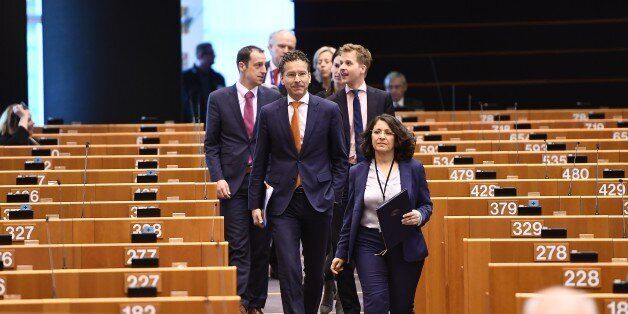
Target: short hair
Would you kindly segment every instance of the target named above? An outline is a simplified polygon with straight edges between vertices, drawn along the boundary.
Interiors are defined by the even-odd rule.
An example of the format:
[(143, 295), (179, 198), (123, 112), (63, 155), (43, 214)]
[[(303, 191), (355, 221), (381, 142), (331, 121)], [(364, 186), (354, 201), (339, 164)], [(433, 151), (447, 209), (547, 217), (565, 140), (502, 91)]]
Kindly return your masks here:
[(286, 29), (282, 29), (271, 33), (269, 36), (268, 42), (269, 44), (274, 43), (274, 40), (275, 36), (281, 33), (288, 33), (294, 37), (295, 37), (296, 40), (296, 37), (293, 31)]
[(558, 286), (544, 289), (540, 291), (533, 297), (526, 300), (524, 304), (523, 313), (526, 314), (543, 314), (547, 313), (558, 314), (574, 313), (581, 314), (598, 314), (597, 309), (594, 301), (584, 293), (576, 290)]
[(330, 52), (332, 55), (332, 63), (333, 61), (333, 57), (338, 49), (332, 47), (326, 46), (322, 46), (324, 47), (319, 48), (315, 53), (312, 60), (313, 64), (314, 72), (313, 71), (314, 76), (317, 81), (322, 83), (322, 76), (320, 72), (317, 67), (318, 61), (320, 57), (320, 55), (324, 52)]
[(254, 51), (261, 52), (259, 53), (264, 53), (264, 50), (256, 46), (250, 45), (242, 48), (238, 51), (236, 59), (236, 65), (239, 65), (240, 62), (247, 64), (250, 59), (251, 53)]
[(416, 140), (413, 133), (406, 128), (396, 117), (387, 114), (383, 114), (376, 117), (369, 122), (366, 129), (362, 134), (362, 138), (361, 149), (366, 159), (371, 160), (374, 158), (375, 150), (372, 144), (371, 136), (375, 125), (378, 121), (382, 121), (386, 122), (395, 135), (394, 146), (394, 159), (399, 162), (400, 161), (411, 159), (414, 155)]
[(396, 71), (391, 71), (391, 72), (387, 74), (384, 80), (384, 84), (385, 86), (393, 79), (394, 79), (398, 78), (402, 80), (403, 84), (403, 85), (407, 85), (407, 82), (404, 74), (401, 73)]
[(210, 49), (213, 50), (213, 47), (211, 43), (207, 42), (203, 43), (201, 43), (196, 46), (196, 54), (198, 57), (200, 53), (200, 56), (205, 56), (203, 55), (207, 54)]
[(367, 70), (370, 68), (372, 61), (372, 56), (369, 50), (366, 48), (360, 45), (351, 43), (347, 43), (340, 47), (341, 53), (349, 52), (354, 51), (356, 52), (356, 58), (358, 62), (364, 65), (365, 65)]
[(300, 61), (304, 61), (307, 65), (307, 69), (309, 73), (310, 63), (310, 62), (306, 55), (302, 51), (298, 50), (293, 50), (284, 54), (278, 67), (281, 74), (284, 75), (285, 65), (288, 62)]

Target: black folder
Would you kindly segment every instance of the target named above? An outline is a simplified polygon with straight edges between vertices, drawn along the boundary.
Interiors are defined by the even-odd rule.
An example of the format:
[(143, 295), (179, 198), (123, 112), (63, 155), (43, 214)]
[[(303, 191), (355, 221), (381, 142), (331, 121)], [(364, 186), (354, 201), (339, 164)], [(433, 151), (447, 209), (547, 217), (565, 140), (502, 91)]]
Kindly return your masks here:
[(410, 203), (408, 192), (404, 189), (399, 193), (388, 200), (377, 209), (377, 213), (381, 230), (386, 247), (386, 249), (390, 249), (406, 239), (417, 226), (408, 226), (402, 224), (402, 216), (410, 211), (414, 208)]

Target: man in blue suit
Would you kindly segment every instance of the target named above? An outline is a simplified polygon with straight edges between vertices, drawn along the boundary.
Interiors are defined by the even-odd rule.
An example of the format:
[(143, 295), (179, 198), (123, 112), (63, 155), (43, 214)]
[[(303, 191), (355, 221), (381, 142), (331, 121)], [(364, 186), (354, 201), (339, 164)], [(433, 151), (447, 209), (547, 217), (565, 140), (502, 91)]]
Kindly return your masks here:
[[(287, 91), (287, 96), (261, 108), (257, 131), (257, 141), (249, 189), (249, 204), (255, 224), (263, 227), (262, 208), (265, 197), (264, 179), (274, 190), (265, 209), (277, 252), (279, 279), (284, 313), (313, 314), (317, 312), (321, 297), (326, 250), (329, 239), (333, 206), (340, 201), (347, 176), (348, 160), (342, 127), (341, 112), (336, 104), (307, 92), (311, 77), (309, 61), (303, 52), (296, 50), (285, 54), (279, 66), (283, 83)], [(302, 244), (305, 269), (301, 264), (300, 244)], [(306, 273), (303, 281), (302, 274), (303, 268)]]
[(206, 162), (210, 173), (211, 181), (217, 182), (217, 195), (220, 200), (221, 213), (224, 217), (225, 234), (229, 245), (230, 265), (237, 266), (237, 292), (242, 301), (240, 311), (244, 313), (260, 313), (266, 302), (268, 285), (268, 249), (270, 237), (268, 230), (254, 227), (248, 204), (248, 185), (254, 148), (256, 139), (254, 130), (257, 116), (263, 106), (280, 98), (280, 92), (261, 86), (266, 72), (264, 51), (254, 46), (247, 46), (238, 51), (237, 64), (240, 76), (235, 85), (212, 92), (208, 99), (205, 145)]

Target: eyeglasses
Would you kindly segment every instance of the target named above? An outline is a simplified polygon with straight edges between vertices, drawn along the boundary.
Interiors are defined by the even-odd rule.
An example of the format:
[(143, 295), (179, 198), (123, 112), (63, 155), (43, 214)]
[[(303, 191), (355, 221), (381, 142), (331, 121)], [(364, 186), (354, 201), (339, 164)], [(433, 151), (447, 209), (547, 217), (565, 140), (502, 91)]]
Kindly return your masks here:
[(377, 129), (379, 130), (374, 130), (373, 129), (372, 134), (377, 136), (381, 136), (382, 134), (386, 136), (394, 136), (395, 134), (390, 130), (384, 130), (386, 131), (381, 130)]
[(284, 76), (289, 79), (294, 80), (297, 78), (299, 78), (304, 79), (308, 77), (309, 73), (307, 72), (298, 72), (300, 73), (292, 72), (288, 72), (290, 73), (286, 73)]

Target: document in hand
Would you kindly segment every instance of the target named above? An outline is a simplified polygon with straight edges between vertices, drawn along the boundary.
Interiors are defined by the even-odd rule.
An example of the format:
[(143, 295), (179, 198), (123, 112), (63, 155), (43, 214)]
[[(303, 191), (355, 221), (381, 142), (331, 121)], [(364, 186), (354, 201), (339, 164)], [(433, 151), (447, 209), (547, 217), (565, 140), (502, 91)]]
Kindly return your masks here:
[(404, 189), (399, 193), (388, 200), (377, 209), (377, 213), (381, 230), (387, 251), (388, 250), (405, 240), (411, 233), (416, 226), (402, 225), (402, 216), (412, 210), (412, 206), (410, 203), (408, 192)]
[(263, 223), (264, 227), (266, 227), (268, 222), (267, 219), (267, 206), (274, 190), (274, 189), (272, 186), (268, 185), (267, 186), (264, 202), (262, 211)]

